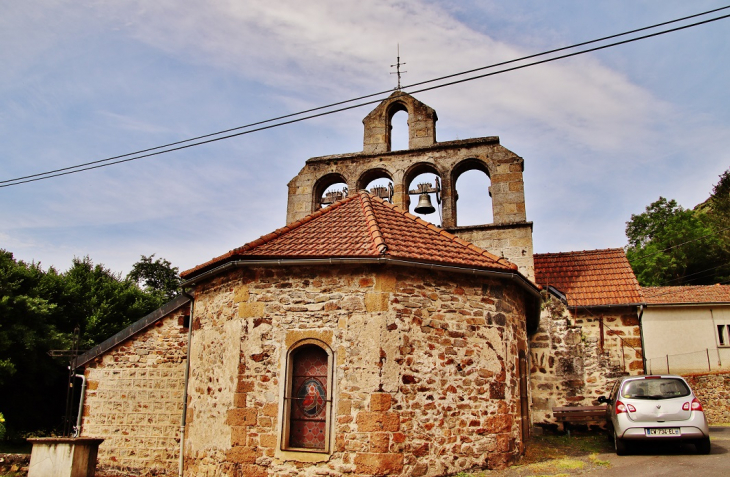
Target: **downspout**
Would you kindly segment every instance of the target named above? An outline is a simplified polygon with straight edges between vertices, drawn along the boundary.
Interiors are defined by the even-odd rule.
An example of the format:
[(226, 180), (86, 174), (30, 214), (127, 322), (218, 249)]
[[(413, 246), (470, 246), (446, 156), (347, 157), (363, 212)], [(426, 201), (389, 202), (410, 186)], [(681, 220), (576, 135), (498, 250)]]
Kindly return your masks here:
[(187, 405), (188, 395), (188, 388), (190, 364), (191, 341), (194, 316), (194, 297), (182, 289), (182, 294), (190, 299), (190, 314), (188, 326), (187, 345), (186, 359), (184, 375), (184, 384), (182, 405), (183, 403), (180, 430), (179, 464), (179, 477), (182, 477), (184, 472), (184, 443), (186, 424)]
[(85, 398), (85, 393), (87, 381), (84, 374), (75, 374), (75, 378), (79, 378), (82, 380), (82, 384), (80, 392), (80, 399), (78, 412), (77, 416), (76, 425), (73, 433), (74, 437), (79, 437), (81, 433), (81, 425), (82, 419), (83, 409)]
[(642, 350), (642, 354), (643, 374), (646, 375), (647, 373), (647, 366), (646, 353), (644, 339), (644, 335), (642, 319), (644, 310), (644, 303), (639, 305), (638, 317), (640, 332), (640, 337)]

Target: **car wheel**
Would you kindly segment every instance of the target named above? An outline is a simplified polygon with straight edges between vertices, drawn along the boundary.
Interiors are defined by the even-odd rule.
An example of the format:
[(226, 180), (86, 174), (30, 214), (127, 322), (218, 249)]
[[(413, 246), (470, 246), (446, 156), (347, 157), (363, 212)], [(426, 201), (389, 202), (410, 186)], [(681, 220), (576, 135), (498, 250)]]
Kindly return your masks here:
[(709, 437), (705, 437), (707, 438), (700, 439), (696, 441), (695, 440), (695, 445), (696, 449), (699, 454), (709, 454), (711, 450), (711, 445)]
[(624, 439), (618, 437), (614, 430), (613, 435), (614, 445), (616, 454), (620, 456), (626, 455), (628, 451), (628, 447)]

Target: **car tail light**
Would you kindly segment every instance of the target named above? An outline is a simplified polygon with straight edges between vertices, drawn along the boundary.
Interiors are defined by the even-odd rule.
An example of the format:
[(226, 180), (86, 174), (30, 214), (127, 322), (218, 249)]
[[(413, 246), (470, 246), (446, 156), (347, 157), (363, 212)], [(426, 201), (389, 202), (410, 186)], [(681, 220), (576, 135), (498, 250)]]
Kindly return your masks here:
[(691, 403), (688, 402), (684, 403), (682, 409), (686, 411), (690, 410), (695, 411), (699, 411), (703, 412), (703, 408), (701, 402), (696, 398), (694, 398)]
[(618, 414), (626, 412), (635, 412), (636, 408), (631, 404), (625, 404), (621, 401), (617, 401), (616, 404), (615, 408), (616, 410), (616, 414)]

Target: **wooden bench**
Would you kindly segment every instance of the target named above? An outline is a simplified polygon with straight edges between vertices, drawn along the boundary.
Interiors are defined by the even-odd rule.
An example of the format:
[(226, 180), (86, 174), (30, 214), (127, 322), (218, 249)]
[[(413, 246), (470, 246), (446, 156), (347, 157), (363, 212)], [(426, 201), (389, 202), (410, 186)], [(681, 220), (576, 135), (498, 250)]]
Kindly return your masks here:
[(574, 423), (601, 422), (606, 422), (606, 408), (605, 404), (600, 406), (582, 406), (556, 407), (552, 408), (553, 415), (557, 421), (563, 424), (563, 428), (570, 434), (570, 430), (567, 424)]

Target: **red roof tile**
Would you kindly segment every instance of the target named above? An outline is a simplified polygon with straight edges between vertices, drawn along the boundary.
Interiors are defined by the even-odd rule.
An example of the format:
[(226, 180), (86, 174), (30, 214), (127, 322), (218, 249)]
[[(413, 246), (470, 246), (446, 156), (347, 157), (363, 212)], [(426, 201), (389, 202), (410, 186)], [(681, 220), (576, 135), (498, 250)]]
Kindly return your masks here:
[(639, 285), (623, 250), (619, 248), (599, 250), (559, 253), (535, 254), (534, 261), (536, 282), (544, 287), (553, 286), (566, 295), (569, 307), (583, 306), (587, 307), (643, 303)]
[(643, 287), (642, 290), (645, 301), (649, 305), (658, 305), (665, 304), (669, 305), (686, 304), (717, 303), (730, 303), (730, 285), (723, 285), (717, 284), (706, 286), (678, 286), (656, 287)]
[(183, 278), (187, 279), (232, 260), (287, 258), (328, 258), (387, 257), (415, 261), (491, 270), (516, 271), (517, 266), (451, 234), (376, 197), (362, 191), (273, 232), (181, 274)]

